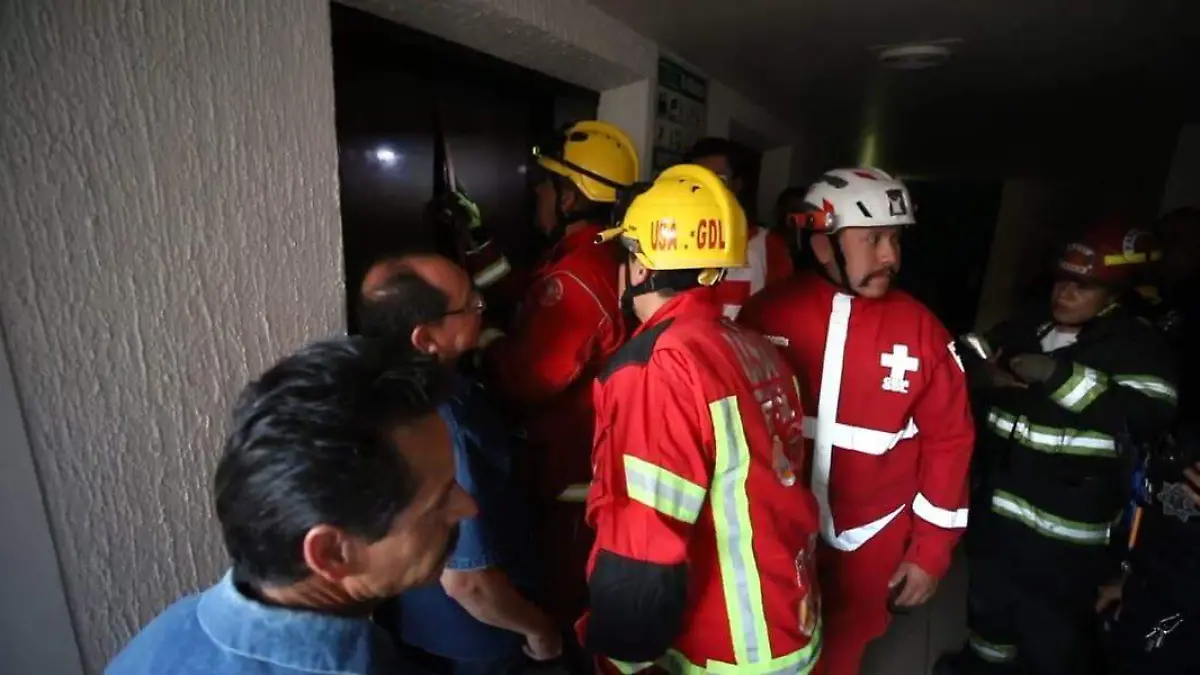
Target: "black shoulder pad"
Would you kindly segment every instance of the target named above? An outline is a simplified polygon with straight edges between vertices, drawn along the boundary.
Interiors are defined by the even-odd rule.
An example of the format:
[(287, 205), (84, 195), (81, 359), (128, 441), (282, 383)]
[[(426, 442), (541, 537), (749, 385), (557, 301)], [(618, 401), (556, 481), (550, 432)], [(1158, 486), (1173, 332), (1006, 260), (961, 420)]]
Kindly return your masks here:
[(591, 606), (584, 646), (592, 653), (627, 662), (644, 662), (656, 660), (673, 644), (681, 629), (687, 604), (687, 564), (664, 565), (631, 559), (603, 549), (598, 552), (589, 584)]
[(673, 323), (673, 319), (668, 319), (633, 338), (624, 345), (611, 357), (597, 377), (599, 381), (603, 383), (616, 372), (627, 365), (645, 365), (649, 360), (657, 341), (666, 329)]

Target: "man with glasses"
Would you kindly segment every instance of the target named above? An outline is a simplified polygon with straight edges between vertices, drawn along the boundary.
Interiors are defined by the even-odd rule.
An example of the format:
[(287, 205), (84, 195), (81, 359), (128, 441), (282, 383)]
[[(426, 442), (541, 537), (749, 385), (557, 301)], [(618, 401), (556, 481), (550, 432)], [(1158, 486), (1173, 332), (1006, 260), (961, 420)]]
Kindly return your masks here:
[[(549, 615), (530, 600), (535, 589), (527, 510), (514, 493), (511, 439), (478, 382), (458, 376), (449, 400), (438, 409), (453, 434), (457, 481), (480, 505), (479, 515), (462, 521), (458, 539), (437, 585), (406, 591), (381, 614), (382, 621), (411, 652), (411, 656), (437, 673), (474, 674), (514, 673), (524, 668), (523, 652), (536, 661), (557, 658), (562, 650), (561, 631)], [(441, 255), (413, 255), (384, 261), (370, 270), (363, 284), (360, 304), (363, 332), (433, 356), (449, 366), (477, 346), (485, 305), (466, 271)]]

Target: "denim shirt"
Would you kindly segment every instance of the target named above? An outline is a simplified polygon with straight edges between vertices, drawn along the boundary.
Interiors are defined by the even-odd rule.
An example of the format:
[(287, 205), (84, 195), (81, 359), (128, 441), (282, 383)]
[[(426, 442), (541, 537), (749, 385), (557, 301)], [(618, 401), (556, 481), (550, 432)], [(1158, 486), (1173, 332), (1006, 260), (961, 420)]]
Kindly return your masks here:
[(346, 675), (393, 675), (414, 671), (400, 665), (390, 638), (367, 618), (342, 617), (263, 604), (241, 594), (229, 573), (218, 583), (204, 592), (178, 600), (149, 624), (119, 653), (104, 672), (108, 675), (296, 675), (311, 673)]
[[(512, 454), (514, 450), (511, 438), (480, 384), (465, 378), (457, 378), (452, 396), (438, 410), (452, 433), (458, 484), (476, 500), (479, 514), (460, 523), (459, 537), (447, 563), (449, 569), (468, 571), (495, 567), (505, 572), (512, 583), (528, 597), (533, 589), (533, 563), (527, 511), (512, 483)], [(405, 592), (387, 612), (386, 624), (402, 642), (440, 656), (461, 661), (497, 659), (519, 652), (524, 640), (517, 634), (479, 622), (446, 593), (438, 583)]]

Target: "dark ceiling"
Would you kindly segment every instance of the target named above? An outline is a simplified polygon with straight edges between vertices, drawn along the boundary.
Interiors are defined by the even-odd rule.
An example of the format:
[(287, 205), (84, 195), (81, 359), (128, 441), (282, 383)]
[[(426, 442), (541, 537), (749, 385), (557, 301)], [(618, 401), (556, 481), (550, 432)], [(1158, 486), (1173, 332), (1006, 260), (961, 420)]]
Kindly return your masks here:
[[(589, 0), (608, 13), (776, 113), (845, 143), (860, 137), (872, 122), (889, 127), (892, 140), (900, 129), (914, 129), (907, 141), (957, 129), (957, 138), (971, 138), (992, 132), (997, 139), (1015, 135), (1031, 117), (1067, 125), (1090, 124), (1102, 117), (1135, 124), (1138, 119), (1200, 119), (1200, 0), (847, 0)], [(949, 63), (929, 71), (883, 71), (877, 63), (876, 46), (956, 39)]]
[(1200, 3), (1193, 0), (880, 0), (591, 0), (597, 6), (719, 79), (785, 114), (810, 107), (813, 99), (856, 97), (877, 67), (873, 47), (945, 39), (959, 39), (953, 60), (936, 74), (937, 86), (948, 96), (995, 92), (1040, 92), (1052, 87), (1183, 90), (1196, 88), (1200, 63)]

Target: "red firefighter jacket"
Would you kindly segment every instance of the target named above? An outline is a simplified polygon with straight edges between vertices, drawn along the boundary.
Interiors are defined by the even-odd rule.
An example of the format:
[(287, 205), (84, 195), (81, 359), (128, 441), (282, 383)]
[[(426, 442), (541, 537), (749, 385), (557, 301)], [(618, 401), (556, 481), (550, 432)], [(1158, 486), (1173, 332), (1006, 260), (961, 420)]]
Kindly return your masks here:
[(900, 516), (897, 527), (912, 522), (913, 532), (905, 559), (938, 578), (947, 571), (953, 546), (967, 525), (968, 475), (974, 435), (964, 371), (950, 335), (928, 309), (904, 292), (894, 290), (881, 299), (853, 298), (816, 274), (808, 272), (752, 298), (739, 317), (744, 324), (760, 331), (779, 347), (799, 375), (805, 399), (816, 403), (816, 417), (805, 419), (805, 436), (813, 440), (812, 486), (822, 510), (822, 538), (829, 546), (844, 552), (855, 551)]
[(614, 660), (656, 663), (672, 673), (698, 670), (806, 673), (819, 651), (819, 598), (811, 561), (818, 524), (818, 510), (801, 469), (806, 465), (801, 404), (792, 371), (763, 337), (725, 320), (705, 289), (694, 289), (672, 299), (639, 329), (599, 376), (594, 388), (598, 422), (592, 459), (595, 473), (588, 501), (588, 521), (598, 533), (589, 564), (592, 609), (579, 628), (587, 647)]
[(538, 469), (538, 489), (552, 500), (571, 484), (586, 484), (590, 478), (590, 447), (594, 417), (591, 395), (591, 381), (608, 358), (622, 345), (626, 334), (617, 291), (618, 263), (614, 244), (597, 245), (595, 241), (602, 228), (598, 225), (588, 225), (566, 235), (549, 253), (541, 267), (534, 273), (529, 290), (509, 333), (486, 346), (482, 365), (489, 385), (521, 412), (532, 442), (546, 453)]
[(788, 241), (778, 232), (760, 227), (751, 232), (747, 243), (748, 265), (742, 268), (730, 268), (723, 281), (710, 288), (716, 303), (721, 306), (726, 317), (736, 319), (742, 306), (751, 296), (776, 283), (792, 277), (794, 271)]

